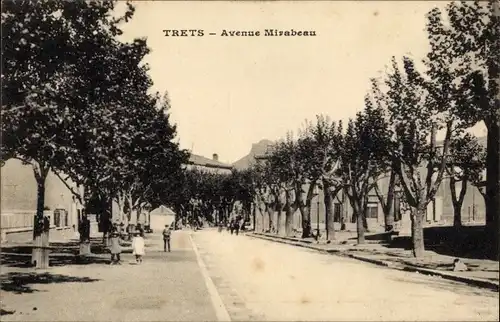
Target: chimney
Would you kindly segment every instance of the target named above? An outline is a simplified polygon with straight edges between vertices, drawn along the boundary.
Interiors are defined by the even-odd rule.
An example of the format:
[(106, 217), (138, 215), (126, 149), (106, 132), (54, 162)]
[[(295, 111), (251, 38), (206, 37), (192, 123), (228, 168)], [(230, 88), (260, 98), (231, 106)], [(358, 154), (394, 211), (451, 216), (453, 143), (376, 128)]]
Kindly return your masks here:
[(213, 159), (214, 161), (218, 161), (218, 154), (213, 153), (215, 154), (213, 154)]

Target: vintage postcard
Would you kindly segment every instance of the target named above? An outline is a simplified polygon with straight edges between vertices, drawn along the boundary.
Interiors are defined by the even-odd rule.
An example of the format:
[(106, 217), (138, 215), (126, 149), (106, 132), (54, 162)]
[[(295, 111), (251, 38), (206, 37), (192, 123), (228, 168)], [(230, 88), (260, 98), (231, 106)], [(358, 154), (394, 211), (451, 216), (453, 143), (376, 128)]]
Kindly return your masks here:
[(499, 321), (500, 109), (500, 1), (164, 1), (2, 0), (1, 215), (1, 321)]

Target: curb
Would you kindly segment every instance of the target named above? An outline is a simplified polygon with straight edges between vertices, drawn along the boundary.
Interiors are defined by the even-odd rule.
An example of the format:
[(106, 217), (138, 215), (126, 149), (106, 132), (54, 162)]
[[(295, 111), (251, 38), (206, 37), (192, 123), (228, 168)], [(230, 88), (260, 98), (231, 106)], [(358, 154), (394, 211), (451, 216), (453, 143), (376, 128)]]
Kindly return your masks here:
[(478, 287), (492, 290), (498, 292), (499, 290), (499, 283), (497, 282), (491, 281), (484, 279), (461, 276), (454, 275), (446, 272), (413, 266), (407, 264), (395, 263), (382, 260), (374, 259), (358, 255), (348, 253), (342, 250), (328, 249), (323, 249), (310, 245), (303, 244), (299, 242), (288, 242), (283, 239), (279, 239), (261, 234), (247, 234), (248, 236), (276, 242), (311, 249), (323, 253), (346, 257), (389, 268), (403, 271), (420, 273), (425, 275), (442, 277), (441, 278), (455, 281)]
[(223, 301), (212, 279), (209, 274), (205, 263), (202, 258), (197, 246), (192, 237), (191, 232), (188, 235), (191, 245), (196, 256), (197, 262), (209, 293), (212, 304), (217, 317), (217, 321), (231, 321), (231, 318)]

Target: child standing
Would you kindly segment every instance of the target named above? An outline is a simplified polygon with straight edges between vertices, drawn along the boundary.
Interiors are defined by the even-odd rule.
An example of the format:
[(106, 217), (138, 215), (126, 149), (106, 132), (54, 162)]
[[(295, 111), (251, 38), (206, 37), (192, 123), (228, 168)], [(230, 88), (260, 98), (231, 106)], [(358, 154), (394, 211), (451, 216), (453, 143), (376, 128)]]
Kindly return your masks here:
[(132, 247), (134, 256), (135, 255), (137, 264), (138, 263), (142, 263), (142, 257), (145, 253), (145, 244), (144, 239), (141, 235), (140, 232), (136, 232), (134, 237), (132, 241)]
[(119, 241), (119, 235), (117, 230), (116, 227), (114, 227), (110, 237), (110, 241), (111, 263), (112, 265), (117, 264), (121, 264), (120, 260), (121, 248)]
[(165, 225), (165, 227), (162, 233), (163, 234), (164, 250), (166, 253), (167, 249), (167, 245), (168, 247), (168, 252), (170, 252), (170, 244), (171, 230), (170, 230), (168, 225)]

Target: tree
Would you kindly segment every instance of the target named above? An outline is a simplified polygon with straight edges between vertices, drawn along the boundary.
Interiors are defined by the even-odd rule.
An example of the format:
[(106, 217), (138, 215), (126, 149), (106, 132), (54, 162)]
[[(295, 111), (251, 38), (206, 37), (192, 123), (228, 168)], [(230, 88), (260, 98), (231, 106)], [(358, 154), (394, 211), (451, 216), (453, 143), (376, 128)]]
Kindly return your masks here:
[(368, 209), (369, 193), (372, 188), (373, 183), (372, 178), (377, 178), (384, 169), (378, 168), (379, 160), (381, 156), (384, 152), (386, 139), (387, 125), (381, 110), (373, 107), (369, 100), (365, 100), (365, 108), (363, 112), (357, 113), (356, 118), (349, 121), (343, 141), (341, 153), (341, 173), (344, 184), (344, 188), (356, 218), (357, 226), (358, 244), (363, 244), (365, 241), (364, 237), (366, 218)]
[[(296, 191), (300, 191), (305, 190), (303, 194), (302, 192), (296, 194), (296, 199), (302, 218), (303, 238), (311, 236), (311, 208), (313, 197), (319, 198), (319, 190), (321, 186), (319, 183), (323, 173), (323, 160), (319, 153), (319, 142), (316, 141), (316, 138), (310, 129), (314, 126), (306, 121), (306, 126), (304, 130), (300, 132), (295, 153), (295, 157), (298, 177), (297, 183), (301, 182), (301, 188), (296, 187)], [(320, 232), (316, 231), (316, 238), (320, 238)]]
[[(279, 158), (280, 152), (282, 152), (280, 144), (275, 145), (272, 153), (266, 161), (262, 168), (262, 177), (264, 185), (262, 192), (262, 200), (265, 206), (265, 211), (267, 214), (269, 227), (268, 228), (269, 232), (276, 231), (277, 234), (280, 229), (280, 217), (282, 209), (282, 204), (280, 196), (282, 183), (280, 179), (280, 172), (283, 168)], [(277, 218), (277, 222), (274, 224), (274, 213), (278, 211)]]
[[(378, 137), (387, 139), (378, 143), (383, 144), (383, 148), (379, 150), (380, 152), (379, 158), (376, 159), (379, 163), (375, 166), (382, 171), (376, 172), (377, 177), (372, 178), (373, 182), (373, 187), (379, 201), (384, 214), (384, 223), (386, 232), (391, 232), (394, 227), (395, 215), (396, 187), (398, 184), (396, 168), (390, 152), (393, 148), (390, 139), (390, 133), (388, 128), (385, 129), (381, 128), (385, 133), (380, 133)], [(371, 92), (366, 96), (365, 100), (380, 112), (386, 120), (387, 118), (387, 107), (385, 103), (384, 95), (380, 89), (378, 82), (375, 78), (370, 81), (372, 85)], [(387, 179), (386, 190), (382, 191), (378, 182)], [(391, 238), (389, 234), (388, 238)]]
[[(412, 60), (404, 56), (404, 75), (400, 70), (394, 57), (392, 63), (392, 70), (389, 74), (386, 83), (388, 87), (387, 96), (387, 104), (390, 116), (390, 121), (393, 126), (393, 144), (392, 158), (405, 195), (405, 199), (413, 209), (411, 214), (413, 250), (414, 256), (418, 258), (424, 255), (423, 223), (428, 203), (433, 200), (440, 185), (444, 174), (449, 153), (450, 142), (454, 131), (454, 118), (449, 112), (449, 106), (445, 103), (446, 99), (452, 99), (444, 90), (435, 90), (440, 95), (434, 95), (428, 91), (432, 88), (416, 69)], [(436, 147), (436, 134), (437, 130), (443, 130), (445, 134), (442, 147)]]
[[(301, 198), (297, 195), (302, 193), (301, 186), (296, 182), (301, 182), (300, 178), (300, 169), (298, 172), (296, 166), (297, 144), (290, 133), (285, 140), (279, 142), (275, 145), (272, 153), (269, 159), (269, 168), (274, 177), (274, 195), (279, 203), (278, 207), (282, 207), (285, 212), (285, 229), (284, 234), (287, 236), (293, 236), (293, 216), (299, 207), (298, 200)], [(277, 220), (280, 221), (280, 215)]]
[(328, 116), (318, 115), (315, 124), (311, 124), (307, 129), (306, 134), (309, 138), (308, 142), (309, 146), (313, 149), (308, 156), (307, 164), (313, 170), (309, 172), (311, 180), (317, 179), (321, 180), (321, 187), (324, 193), (326, 232), (326, 240), (335, 240), (335, 232), (333, 206), (334, 199), (343, 187), (342, 179), (338, 171), (338, 167), (340, 163), (341, 151), (339, 148), (342, 143), (342, 122), (337, 123), (331, 121)]
[(498, 257), (498, 215), (500, 211), (500, 149), (498, 143), (500, 139), (500, 120), (499, 77), (500, 45), (498, 41), (500, 37), (500, 12), (497, 1), (492, 0), (487, 2), (478, 1), (472, 2), (452, 2), (447, 6), (445, 14), (448, 22), (445, 23), (440, 10), (434, 8), (427, 16), (427, 28), (431, 49), (429, 59), (436, 62), (445, 61), (449, 67), (458, 77), (454, 80), (459, 86), (462, 103), (454, 106), (453, 113), (470, 126), (482, 121), (488, 130), (486, 164), (487, 171), (486, 182), (486, 231), (490, 238), (492, 247), (489, 253), (494, 257)]
[(256, 231), (265, 232), (264, 224), (265, 204), (265, 200), (267, 191), (267, 187), (265, 181), (265, 177), (267, 162), (263, 162), (259, 161), (252, 165), (251, 169), (252, 175), (252, 186), (254, 193), (254, 206), (260, 215), (258, 221), (256, 218)]
[[(447, 165), (447, 172), (449, 176), (449, 183), (454, 211), (454, 227), (461, 227), (462, 224), (461, 215), (462, 206), (467, 189), (467, 184), (481, 181), (483, 171), (485, 167), (485, 153), (484, 148), (480, 145), (475, 137), (467, 133), (466, 135), (452, 139), (450, 146), (450, 156)], [(457, 195), (456, 187), (459, 182), (460, 188)]]
[[(114, 18), (109, 14), (114, 8), (114, 2), (75, 2), (57, 1), (32, 3), (28, 1), (7, 1), (3, 3), (2, 26), (2, 53), (3, 59), (2, 80), (4, 87), (2, 94), (2, 118), (7, 126), (2, 128), (2, 141), (3, 158), (16, 157), (33, 166), (38, 189), (37, 204), (37, 214), (34, 226), (34, 237), (36, 248), (33, 255), (38, 267), (48, 266), (48, 255), (41, 256), (40, 246), (47, 246), (48, 238), (42, 238), (42, 228), (45, 187), (45, 179), (50, 170), (64, 168), (74, 151), (67, 145), (83, 129), (78, 122), (73, 122), (77, 116), (84, 114), (89, 109), (86, 103), (92, 103), (107, 95), (99, 95), (98, 86), (89, 75), (88, 67), (96, 53), (101, 53), (115, 35), (121, 33), (117, 24), (132, 17), (133, 9), (131, 5), (123, 17)], [(101, 76), (97, 68), (91, 74)]]

